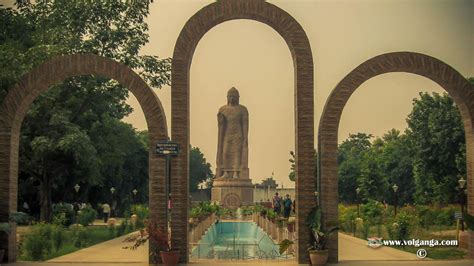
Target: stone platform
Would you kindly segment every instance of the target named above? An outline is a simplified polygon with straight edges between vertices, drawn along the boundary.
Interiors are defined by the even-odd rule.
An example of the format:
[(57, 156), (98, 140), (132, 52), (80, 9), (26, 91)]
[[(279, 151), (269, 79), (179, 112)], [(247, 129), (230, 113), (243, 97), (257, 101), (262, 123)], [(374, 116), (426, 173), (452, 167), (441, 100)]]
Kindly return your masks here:
[(237, 208), (241, 206), (249, 205), (253, 205), (253, 187), (252, 183), (250, 179), (243, 179), (239, 178), (235, 179), (231, 178), (219, 178), (214, 180), (212, 190), (212, 196), (211, 200), (214, 202), (218, 202), (225, 207), (233, 208)]

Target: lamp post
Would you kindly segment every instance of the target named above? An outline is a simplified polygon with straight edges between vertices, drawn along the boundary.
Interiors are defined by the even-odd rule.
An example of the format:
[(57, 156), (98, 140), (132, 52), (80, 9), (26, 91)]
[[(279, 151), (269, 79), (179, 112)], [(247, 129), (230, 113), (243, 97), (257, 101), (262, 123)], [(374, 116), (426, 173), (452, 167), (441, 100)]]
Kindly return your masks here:
[(80, 185), (78, 184), (77, 183), (74, 187), (74, 189), (76, 193), (76, 203), (78, 200), (78, 194), (80, 189)]
[(110, 188), (111, 195), (112, 207), (112, 211), (111, 216), (112, 218), (115, 211), (114, 196), (114, 192), (117, 190), (113, 187)]
[[(459, 186), (460, 197), (461, 213), (464, 214), (465, 193), (466, 184), (466, 180), (462, 177), (458, 180)], [(461, 231), (464, 231), (464, 223), (462, 218), (461, 221)]]
[(136, 203), (136, 196), (138, 192), (138, 190), (137, 189), (133, 189), (132, 191), (134, 198), (133, 199), (135, 205)]
[(398, 194), (397, 193), (398, 187), (395, 183), (392, 187), (392, 188), (394, 192), (394, 214), (395, 218), (397, 214), (398, 198)]
[(356, 194), (357, 210), (357, 217), (360, 217), (360, 199), (359, 195), (361, 190), (358, 186), (356, 189)]
[(76, 212), (77, 211), (79, 210), (78, 203), (78, 199), (79, 195), (78, 194), (81, 186), (78, 184), (77, 184), (73, 187), (76, 193), (75, 194), (75, 202), (73, 208), (73, 210), (74, 208)]

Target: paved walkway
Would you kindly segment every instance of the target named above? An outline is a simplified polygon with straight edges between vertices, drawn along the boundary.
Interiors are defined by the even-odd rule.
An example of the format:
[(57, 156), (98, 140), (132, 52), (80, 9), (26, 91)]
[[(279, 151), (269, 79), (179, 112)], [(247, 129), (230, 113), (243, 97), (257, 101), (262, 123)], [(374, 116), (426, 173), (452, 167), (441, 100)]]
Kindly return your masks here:
[(59, 262), (66, 263), (75, 263), (98, 262), (102, 263), (106, 262), (111, 263), (127, 263), (125, 264), (148, 262), (148, 243), (136, 250), (123, 249), (124, 246), (130, 246), (130, 243), (123, 243), (123, 240), (128, 236), (124, 236), (117, 238), (86, 248), (80, 250), (48, 261), (48, 262), (59, 263)]
[[(452, 266), (470, 266), (474, 265), (474, 261), (470, 260), (443, 261), (425, 260), (420, 260), (413, 254), (387, 247), (382, 247), (375, 249), (368, 247), (366, 241), (343, 234), (339, 234), (339, 248), (340, 252), (339, 256), (340, 262), (334, 265), (363, 266), (376, 266), (380, 265), (395, 266), (401, 265), (408, 266), (414, 265), (439, 266), (449, 265)], [(119, 238), (104, 242), (91, 247), (80, 250), (76, 252), (41, 263), (35, 263), (19, 262), (11, 265), (18, 266), (74, 266), (78, 265), (99, 266), (113, 266), (122, 265), (143, 266), (148, 265), (148, 245), (144, 246), (135, 251), (125, 250), (121, 248), (125, 245), (122, 242), (125, 236)], [(230, 261), (202, 260), (194, 261), (188, 264), (197, 266), (206, 265), (243, 265), (250, 266), (255, 265), (259, 266), (264, 265), (286, 265), (290, 266), (294, 265), (298, 265), (295, 260), (274, 260), (244, 261)]]
[(378, 248), (372, 248), (367, 245), (367, 241), (354, 237), (345, 234), (339, 233), (339, 259), (343, 261), (366, 260), (384, 260), (391, 261), (410, 260), (421, 261), (414, 253), (410, 253), (386, 246), (382, 246)]

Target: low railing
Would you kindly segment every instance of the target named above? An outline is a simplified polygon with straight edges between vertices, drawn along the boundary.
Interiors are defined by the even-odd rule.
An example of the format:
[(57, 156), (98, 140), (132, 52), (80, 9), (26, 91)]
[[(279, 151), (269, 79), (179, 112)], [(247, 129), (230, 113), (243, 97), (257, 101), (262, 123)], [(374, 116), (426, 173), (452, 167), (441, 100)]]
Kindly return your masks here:
[(193, 226), (190, 226), (190, 231), (189, 229), (188, 235), (190, 242), (195, 243), (193, 242), (198, 242), (206, 232), (211, 226), (213, 224), (216, 222), (217, 218), (215, 214), (212, 214), (207, 217), (197, 224)]
[(236, 260), (259, 259), (277, 259), (282, 258), (286, 259), (292, 256), (287, 253), (286, 251), (283, 255), (279, 253), (279, 246), (275, 244), (269, 249), (262, 249), (259, 244), (237, 243), (230, 243), (222, 245), (215, 245), (208, 243), (190, 243), (190, 248), (189, 246), (190, 253), (189, 257), (192, 259), (213, 259)]
[[(272, 238), (275, 243), (280, 243), (284, 240), (287, 239), (296, 243), (296, 233), (294, 229), (294, 224), (290, 227), (294, 230), (289, 230), (289, 226), (285, 224), (279, 225), (271, 221), (267, 218), (255, 212), (252, 217), (253, 222), (254, 222), (268, 235)], [(295, 251), (295, 245), (291, 245), (287, 251), (289, 254), (293, 254)]]

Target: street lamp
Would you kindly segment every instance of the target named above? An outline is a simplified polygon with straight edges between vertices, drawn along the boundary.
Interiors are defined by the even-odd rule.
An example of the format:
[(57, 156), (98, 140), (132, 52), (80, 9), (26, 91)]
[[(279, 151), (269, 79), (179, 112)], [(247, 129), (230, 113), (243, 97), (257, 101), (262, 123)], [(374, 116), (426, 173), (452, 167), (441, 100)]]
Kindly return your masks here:
[(358, 186), (356, 189), (356, 194), (357, 210), (357, 217), (360, 217), (360, 209), (359, 207), (360, 203), (360, 199), (359, 195), (361, 190)]
[(76, 191), (75, 197), (75, 201), (78, 202), (78, 193), (80, 189), (80, 185), (78, 184), (77, 183), (74, 187), (75, 193)]
[(138, 192), (138, 190), (137, 189), (133, 189), (132, 192), (134, 196), (133, 199), (135, 205), (136, 203), (136, 196)]
[(111, 187), (110, 190), (112, 195), (111, 196), (112, 205), (111, 216), (112, 218), (115, 210), (114, 193), (117, 190), (113, 187)]
[(398, 187), (395, 183), (392, 187), (392, 188), (394, 192), (394, 215), (396, 218), (397, 212), (398, 200), (397, 189), (398, 191)]
[[(464, 214), (464, 210), (465, 196), (466, 180), (462, 177), (458, 180), (459, 186), (460, 197), (461, 213)], [(465, 221), (461, 220), (461, 230), (464, 231), (464, 222)]]

